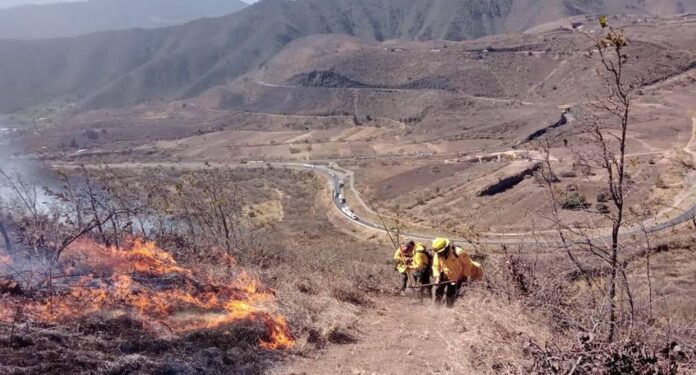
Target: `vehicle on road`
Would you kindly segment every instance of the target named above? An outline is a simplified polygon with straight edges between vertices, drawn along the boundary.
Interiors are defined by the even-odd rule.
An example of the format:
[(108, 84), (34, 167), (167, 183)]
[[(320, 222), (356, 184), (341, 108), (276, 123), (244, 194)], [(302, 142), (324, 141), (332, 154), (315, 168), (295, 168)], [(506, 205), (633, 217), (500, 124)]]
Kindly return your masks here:
[(344, 186), (344, 182), (343, 180), (339, 180), (339, 187), (343, 188)]
[(341, 210), (343, 213), (352, 219), (357, 221), (358, 220), (358, 216), (347, 206), (344, 206)]
[(344, 195), (339, 193), (338, 198), (338, 199), (341, 204), (345, 204), (346, 202), (346, 200), (344, 196), (342, 196)]

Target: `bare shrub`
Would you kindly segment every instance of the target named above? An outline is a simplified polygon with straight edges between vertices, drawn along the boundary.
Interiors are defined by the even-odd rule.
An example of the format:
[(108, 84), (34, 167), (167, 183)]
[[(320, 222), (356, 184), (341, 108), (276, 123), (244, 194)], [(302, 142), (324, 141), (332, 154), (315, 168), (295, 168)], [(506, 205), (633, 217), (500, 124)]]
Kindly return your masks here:
[(589, 208), (590, 205), (587, 201), (585, 196), (576, 191), (574, 191), (567, 194), (566, 195), (564, 200), (562, 204), (562, 208), (568, 210), (580, 210)]

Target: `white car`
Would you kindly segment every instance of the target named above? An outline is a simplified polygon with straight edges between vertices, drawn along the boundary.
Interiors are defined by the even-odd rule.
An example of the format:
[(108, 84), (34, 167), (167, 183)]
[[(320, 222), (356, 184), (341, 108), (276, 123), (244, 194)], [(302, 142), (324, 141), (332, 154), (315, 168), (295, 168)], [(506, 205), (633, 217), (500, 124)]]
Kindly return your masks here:
[(344, 206), (341, 210), (342, 212), (352, 219), (357, 221), (359, 219), (357, 215), (347, 206)]

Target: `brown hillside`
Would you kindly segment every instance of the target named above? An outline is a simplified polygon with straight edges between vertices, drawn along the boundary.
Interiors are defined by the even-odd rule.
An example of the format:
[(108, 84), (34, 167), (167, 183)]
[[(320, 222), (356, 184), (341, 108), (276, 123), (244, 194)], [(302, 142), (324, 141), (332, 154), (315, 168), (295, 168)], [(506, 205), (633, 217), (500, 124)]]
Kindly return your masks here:
[(409, 39), (414, 40), (429, 40), (434, 39), (463, 40), (504, 32), (522, 31), (538, 24), (571, 15), (602, 12), (663, 13), (694, 11), (696, 5), (670, 0), (646, 3), (631, 0), (613, 1), (567, 1), (560, 4), (555, 1), (507, 0), (468, 2), (449, 0), (404, 2), (399, 0), (307, 0), (297, 1), (265, 0), (230, 16), (193, 22), (182, 26), (146, 31), (140, 30), (101, 33), (78, 38), (34, 42), (0, 41), (0, 111), (12, 111), (60, 98), (79, 105), (79, 109), (121, 106), (156, 99), (196, 95), (212, 87), (232, 80), (264, 63), (289, 42), (308, 35), (333, 33), (346, 34), (369, 40)]

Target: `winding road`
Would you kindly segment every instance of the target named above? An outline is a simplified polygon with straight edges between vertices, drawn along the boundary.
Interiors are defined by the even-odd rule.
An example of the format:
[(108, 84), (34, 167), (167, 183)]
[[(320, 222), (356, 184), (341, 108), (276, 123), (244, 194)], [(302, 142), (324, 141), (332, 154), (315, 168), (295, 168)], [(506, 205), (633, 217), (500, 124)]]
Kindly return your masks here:
[[(366, 91), (384, 92), (397, 93), (408, 93), (416, 91), (415, 89), (394, 88), (388, 87), (334, 87), (312, 86), (283, 85), (268, 83), (262, 80), (257, 77), (256, 84), (267, 87), (276, 88), (294, 89), (295, 88), (314, 88), (355, 90), (353, 92)], [(499, 104), (519, 104), (529, 106), (541, 105), (540, 104), (531, 102), (509, 99), (472, 95), (459, 92), (456, 95), (475, 101), (485, 102)], [(438, 89), (421, 89), (424, 90), (443, 91)]]
[[(354, 179), (352, 171), (333, 166), (298, 164), (277, 164), (273, 166), (282, 167), (297, 168), (314, 171), (326, 177), (332, 192), (343, 192), (347, 187), (361, 203), (367, 211), (372, 211), (360, 199), (360, 195), (355, 189), (353, 183)], [(478, 242), (489, 244), (512, 244), (535, 243), (549, 243), (557, 241), (543, 237), (549, 234), (557, 234), (553, 229), (548, 231), (526, 232), (492, 233), (483, 233)], [(663, 231), (692, 220), (696, 215), (696, 203), (675, 217), (667, 220), (646, 226), (646, 232), (653, 233)], [(338, 213), (346, 219), (359, 226), (382, 233), (386, 232), (381, 224), (372, 222), (362, 217), (354, 218), (343, 210), (344, 205), (336, 194), (332, 194), (332, 201)], [(417, 240), (428, 241), (432, 240), (432, 236), (415, 233), (402, 233), (403, 236)], [(621, 235), (628, 235), (641, 233), (643, 229), (638, 226), (623, 231)], [(609, 234), (597, 234), (595, 239), (605, 239)], [(466, 239), (454, 239), (454, 241), (466, 243)], [(696, 117), (693, 124), (696, 130)], [(375, 216), (375, 212), (369, 212)], [(342, 181), (344, 186), (340, 186)]]
[[(373, 222), (366, 218), (357, 216), (341, 200), (339, 194), (343, 195), (346, 190), (350, 191), (365, 211), (374, 217), (378, 216), (361, 198), (354, 185), (354, 173), (333, 163), (325, 164), (282, 163), (250, 162), (246, 164), (232, 163), (210, 163), (210, 165), (224, 167), (247, 168), (269, 167), (280, 168), (286, 168), (313, 172), (326, 178), (334, 207), (342, 217), (356, 225), (375, 232), (385, 233), (386, 231), (382, 224)], [(552, 243), (557, 242), (554, 235), (558, 232), (552, 230), (529, 232), (481, 233), (480, 243), (495, 244)], [(657, 219), (661, 214), (643, 223), (648, 233), (654, 233), (669, 229), (692, 220), (696, 217), (696, 203), (692, 203), (688, 208), (682, 211), (675, 217), (659, 222)], [(162, 166), (189, 169), (203, 168), (206, 164), (202, 162), (158, 163), (125, 163), (107, 164), (112, 168), (141, 168)], [(696, 164), (696, 117), (693, 117), (693, 130), (691, 139), (683, 150), (691, 156)], [(406, 237), (418, 240), (427, 241), (431, 240), (432, 236), (416, 233), (401, 233)], [(641, 233), (643, 229), (640, 225), (624, 229), (621, 235), (628, 235)], [(609, 235), (606, 230), (594, 231), (593, 239), (604, 240)], [(696, 192), (693, 187), (682, 193), (681, 203)], [(70, 164), (54, 164), (53, 167), (71, 168), (77, 166)], [(463, 239), (452, 238), (461, 243), (467, 241)]]
[[(212, 166), (240, 168), (257, 168), (262, 167), (285, 168), (313, 172), (326, 178), (334, 207), (337, 213), (352, 224), (379, 233), (386, 233), (383, 225), (360, 216), (352, 216), (350, 208), (343, 204), (335, 191), (344, 194), (347, 188), (372, 216), (377, 216), (361, 199), (359, 194), (354, 186), (354, 176), (352, 171), (341, 168), (335, 164), (326, 165), (320, 164), (274, 163), (251, 162), (246, 164), (232, 163), (208, 163)], [(530, 232), (482, 233), (477, 242), (484, 244), (525, 244), (540, 243), (552, 244), (557, 242), (554, 235), (558, 232), (552, 230)], [(651, 233), (663, 231), (692, 220), (696, 215), (696, 203), (675, 217), (661, 222), (656, 222), (646, 226), (646, 232)], [(111, 168), (123, 168), (128, 169), (137, 168), (160, 167), (191, 169), (203, 168), (207, 164), (202, 162), (160, 163), (123, 163), (107, 164)], [(402, 233), (402, 236), (422, 241), (431, 241), (433, 236), (420, 233)], [(639, 234), (642, 230), (641, 226), (627, 228), (621, 235)], [(78, 167), (71, 164), (53, 164), (53, 167), (65, 168)], [(597, 233), (593, 239), (602, 240), (608, 237), (608, 234)], [(452, 238), (455, 242), (464, 243), (468, 241), (464, 239)], [(696, 126), (696, 117), (693, 124)]]

